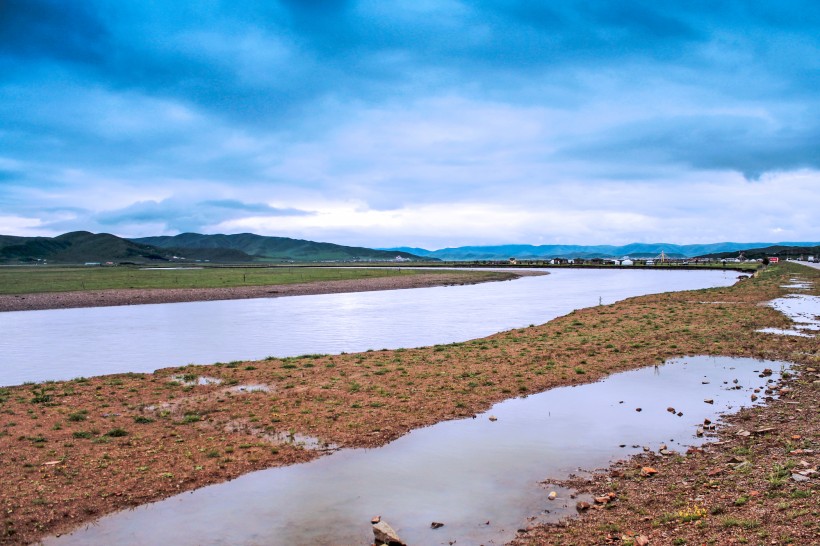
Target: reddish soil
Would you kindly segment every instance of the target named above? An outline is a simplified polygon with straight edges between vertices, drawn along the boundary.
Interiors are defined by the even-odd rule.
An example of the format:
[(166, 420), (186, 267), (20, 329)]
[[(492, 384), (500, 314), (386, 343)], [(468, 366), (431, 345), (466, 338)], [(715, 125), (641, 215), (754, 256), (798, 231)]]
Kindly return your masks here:
[[(496, 401), (557, 386), (594, 381), (610, 373), (645, 366), (674, 357), (701, 354), (753, 357), (794, 362), (798, 376), (781, 402), (740, 414), (735, 422), (749, 431), (776, 422), (776, 430), (711, 447), (698, 454), (626, 462), (616, 475), (601, 474), (585, 485), (596, 493), (613, 491), (617, 500), (559, 527), (538, 528), (519, 538), (519, 544), (628, 544), (644, 533), (655, 544), (724, 544), (734, 538), (752, 542), (805, 544), (817, 529), (817, 478), (798, 483), (778, 477), (784, 468), (810, 470), (817, 467), (817, 387), (808, 368), (820, 369), (820, 347), (814, 338), (783, 337), (755, 332), (762, 327), (788, 328), (790, 320), (762, 303), (784, 294), (781, 284), (796, 274), (820, 287), (820, 272), (785, 263), (732, 287), (646, 296), (575, 312), (540, 326), (503, 332), (483, 339), (425, 348), (329, 356), (323, 355), (164, 369), (152, 374), (123, 374), (0, 389), (0, 544), (29, 543), (47, 535), (64, 532), (111, 512), (238, 476), (249, 471), (311, 459), (324, 453), (275, 440), (274, 435), (293, 432), (341, 446), (378, 446), (419, 427), (485, 410)], [(173, 380), (176, 375), (190, 380), (205, 376), (221, 379), (222, 384), (184, 384)], [(245, 384), (265, 384), (270, 391), (235, 392), (230, 387)], [(659, 470), (651, 482), (635, 471), (645, 463)], [(751, 469), (740, 471), (731, 456), (751, 460)]]

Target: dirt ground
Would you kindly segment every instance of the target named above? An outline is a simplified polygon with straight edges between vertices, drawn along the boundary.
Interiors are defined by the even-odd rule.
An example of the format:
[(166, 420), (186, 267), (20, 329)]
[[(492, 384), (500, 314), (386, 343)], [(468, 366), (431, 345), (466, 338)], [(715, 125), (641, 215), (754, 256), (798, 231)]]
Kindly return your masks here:
[(544, 275), (544, 272), (527, 271), (513, 272), (454, 271), (401, 276), (392, 276), (346, 280), (323, 281), (269, 286), (246, 286), (214, 288), (160, 289), (125, 289), (0, 295), (0, 312), (68, 308), (112, 306), (257, 298), (270, 298), (303, 295), (387, 290), (440, 286), (474, 284), (484, 282), (510, 280), (526, 275)]
[[(731, 417), (734, 427), (719, 431), (724, 442), (695, 453), (670, 456), (649, 455), (572, 484), (597, 494), (613, 492), (615, 499), (566, 523), (523, 532), (515, 544), (641, 544), (644, 534), (653, 544), (810, 543), (818, 533), (818, 478), (795, 482), (789, 472), (816, 469), (818, 400), (814, 369), (820, 368), (820, 348), (816, 339), (757, 333), (763, 327), (787, 328), (791, 321), (763, 303), (786, 293), (780, 285), (795, 276), (815, 282), (811, 293), (820, 294), (820, 272), (786, 263), (730, 287), (645, 296), (578, 311), (539, 326), (513, 330), (469, 342), (413, 349), (329, 356), (320, 355), (164, 369), (152, 374), (123, 374), (0, 389), (0, 509), (0, 543), (29, 543), (47, 535), (65, 532), (104, 514), (231, 478), (253, 470), (312, 459), (337, 446), (378, 446), (412, 429), (486, 410), (497, 401), (562, 385), (594, 381), (610, 373), (650, 365), (674, 357), (703, 354), (741, 356), (794, 362), (795, 374), (779, 401)], [(650, 464), (658, 473), (645, 478), (639, 470)], [(239, 389), (244, 385), (264, 385), (262, 390)], [(747, 437), (734, 434), (741, 427), (752, 432)]]

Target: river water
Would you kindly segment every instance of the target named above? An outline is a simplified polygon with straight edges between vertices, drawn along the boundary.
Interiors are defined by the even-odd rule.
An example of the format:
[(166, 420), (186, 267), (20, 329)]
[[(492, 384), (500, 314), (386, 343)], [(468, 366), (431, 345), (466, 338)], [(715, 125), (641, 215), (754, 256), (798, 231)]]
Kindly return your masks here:
[(320, 353), (356, 352), (371, 349), (414, 347), (474, 339), (508, 329), (543, 323), (579, 308), (610, 303), (637, 295), (729, 285), (736, 281), (736, 271), (552, 270), (549, 275), (473, 285), (292, 297), (0, 313), (0, 386), (124, 372), (149, 372), (168, 366)]
[[(504, 401), (474, 419), (447, 421), (412, 432), (381, 448), (344, 450), (308, 463), (250, 473), (237, 479), (108, 516), (69, 535), (44, 541), (61, 546), (172, 544), (177, 545), (261, 545), (372, 544), (370, 517), (380, 514), (409, 545), (454, 545), (503, 544), (513, 538), (517, 529), (534, 521), (550, 522), (575, 512), (575, 501), (567, 490), (540, 484), (545, 478), (562, 479), (579, 469), (595, 469), (647, 447), (656, 451), (663, 442), (674, 452), (705, 440), (695, 437), (696, 428), (706, 418), (715, 421), (719, 414), (753, 404), (751, 397), (754, 388), (764, 389), (780, 378), (781, 363), (721, 357), (686, 357), (655, 368), (651, 367), (612, 375), (597, 383), (553, 389), (539, 394)], [(433, 521), (445, 523), (441, 529), (430, 529)], [(551, 501), (546, 497), (554, 489), (559, 497)], [(774, 374), (760, 377), (767, 366)]]

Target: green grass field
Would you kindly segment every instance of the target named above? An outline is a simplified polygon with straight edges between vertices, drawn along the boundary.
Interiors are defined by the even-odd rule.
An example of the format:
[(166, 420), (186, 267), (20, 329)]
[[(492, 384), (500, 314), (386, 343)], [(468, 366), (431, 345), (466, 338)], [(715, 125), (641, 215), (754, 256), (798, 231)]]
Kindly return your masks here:
[(0, 267), (0, 294), (13, 294), (132, 288), (138, 289), (201, 288), (272, 285), (337, 280), (346, 280), (439, 272), (394, 268), (386, 269), (278, 267), (257, 267), (247, 268), (235, 267), (192, 269), (178, 269), (150, 270), (133, 267), (90, 267)]

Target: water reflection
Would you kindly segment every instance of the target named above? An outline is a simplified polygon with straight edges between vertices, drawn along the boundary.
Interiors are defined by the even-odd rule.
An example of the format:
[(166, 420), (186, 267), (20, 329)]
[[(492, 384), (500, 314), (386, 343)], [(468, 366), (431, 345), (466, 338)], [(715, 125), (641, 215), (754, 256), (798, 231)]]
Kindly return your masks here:
[[(371, 544), (370, 517), (381, 514), (408, 544), (504, 544), (529, 517), (537, 513), (539, 521), (552, 521), (574, 511), (574, 503), (562, 489), (556, 501), (546, 500), (549, 491), (538, 483), (547, 478), (563, 478), (580, 468), (594, 469), (647, 447), (658, 449), (661, 443), (678, 452), (703, 441), (693, 435), (706, 418), (715, 421), (718, 414), (752, 404), (753, 388), (764, 389), (779, 378), (781, 363), (732, 358), (688, 357), (660, 366), (617, 374), (595, 384), (562, 388), (500, 403), (476, 418), (444, 422), (409, 434), (382, 448), (369, 450), (344, 450), (310, 463), (252, 473), (235, 480), (104, 518), (87, 529), (46, 543), (59, 545), (224, 544), (298, 545), (303, 544)], [(772, 368), (773, 376), (760, 377), (763, 368)], [(446, 525), (436, 530), (429, 528), (433, 520)]]

